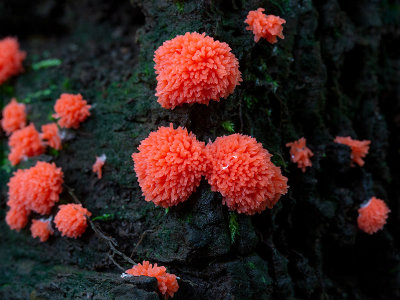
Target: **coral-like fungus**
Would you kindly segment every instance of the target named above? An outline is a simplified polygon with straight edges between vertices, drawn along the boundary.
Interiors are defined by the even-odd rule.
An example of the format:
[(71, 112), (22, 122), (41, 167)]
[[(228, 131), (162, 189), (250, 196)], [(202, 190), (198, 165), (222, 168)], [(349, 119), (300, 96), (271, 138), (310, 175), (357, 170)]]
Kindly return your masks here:
[(78, 95), (64, 93), (60, 97), (56, 102), (54, 109), (56, 113), (52, 116), (55, 118), (59, 118), (58, 123), (60, 127), (71, 128), (78, 128), (81, 122), (83, 122), (90, 114), (89, 110), (91, 106), (87, 104), (87, 100), (83, 100), (82, 94), (76, 94)]
[(91, 213), (85, 208), (83, 208), (81, 204), (67, 204), (65, 205), (60, 205), (59, 208), (60, 209), (55, 217), (54, 222), (58, 230), (61, 232), (62, 236), (66, 236), (72, 238), (77, 238), (81, 236), (85, 231), (87, 227), (87, 217), (91, 217)]
[(11, 77), (18, 74), (23, 71), (23, 67), (22, 63), (26, 56), (26, 54), (24, 51), (20, 51), (19, 46), (18, 40), (15, 38), (8, 37), (0, 40), (0, 85), (2, 84)]
[(188, 32), (184, 35), (179, 35), (173, 39), (165, 42), (155, 52), (154, 58), (157, 77), (157, 82), (156, 95), (161, 106), (168, 109), (174, 109), (175, 107), (184, 103), (195, 103), (208, 104), (211, 99), (217, 101), (232, 94), (236, 86), (242, 81), (238, 62), (227, 43), (216, 41), (211, 37), (196, 32), (190, 33)]
[(18, 231), (25, 227), (28, 221), (29, 213), (29, 212), (25, 210), (26, 209), (20, 207), (14, 206), (7, 212), (6, 217), (6, 222), (8, 225), (12, 230), (16, 230)]
[(18, 170), (10, 180), (8, 184), (9, 188), (9, 199), (7, 203), (10, 207), (24, 208), (28, 212), (33, 211), (42, 214), (48, 214), (55, 203), (59, 201), (59, 195), (62, 191), (63, 175), (61, 168), (57, 168), (56, 164), (38, 161), (35, 166), (24, 170)]
[(371, 141), (367, 140), (359, 141), (361, 140), (354, 140), (350, 137), (349, 136), (345, 137), (341, 137), (337, 136), (334, 141), (334, 142), (346, 145), (350, 147), (351, 148), (351, 152), (352, 166), (354, 166), (354, 162), (355, 163), (362, 167), (365, 163), (363, 159), (368, 153)]
[(23, 159), (29, 157), (35, 156), (44, 153), (45, 148), (40, 138), (39, 132), (38, 132), (33, 124), (31, 124), (24, 128), (14, 131), (10, 137), (8, 143), (11, 150), (8, 157), (12, 165), (16, 165)]
[(32, 222), (30, 229), (33, 238), (39, 237), (40, 241), (45, 243), (48, 239), (51, 234), (52, 236), (54, 232), (50, 223), (50, 220), (42, 220), (44, 219), (37, 220), (35, 218)]
[(150, 133), (149, 137), (142, 141), (138, 148), (139, 152), (131, 155), (135, 165), (134, 168), (141, 188), (146, 201), (152, 201), (157, 205), (166, 208), (175, 205), (188, 199), (192, 192), (199, 186), (201, 178), (206, 169), (204, 150), (204, 143), (197, 141), (195, 135), (180, 127), (175, 130), (171, 123), (169, 127), (161, 127), (155, 132)]
[(25, 196), (27, 193), (27, 188), (26, 184), (29, 182), (28, 177), (29, 169), (20, 169), (14, 172), (7, 185), (9, 186), (8, 195), (8, 200), (7, 205), (18, 210), (23, 210), (21, 209), (28, 210), (25, 208), (26, 204), (25, 200), (26, 200)]
[(217, 191), (222, 194), (224, 203), (232, 210), (250, 215), (262, 212), (266, 207), (272, 208), (279, 199), (281, 195), (286, 194), (288, 188), (287, 183), (287, 178), (282, 175), (280, 168), (276, 167), (270, 160), (271, 154), (259, 143), (253, 138), (249, 136), (238, 134), (231, 135), (217, 138), (214, 143), (207, 145), (206, 150), (209, 167), (206, 177), (213, 191)]
[(277, 37), (284, 39), (284, 36), (282, 32), (284, 27), (281, 25), (286, 23), (286, 21), (278, 16), (270, 15), (266, 15), (262, 12), (266, 10), (262, 8), (258, 8), (257, 10), (249, 12), (245, 21), (249, 25), (245, 28), (254, 32), (254, 41), (257, 42), (262, 38), (265, 38), (268, 42), (273, 44), (277, 42)]
[(18, 103), (14, 97), (9, 104), (5, 106), (2, 112), (2, 116), (1, 125), (3, 129), (8, 135), (17, 130), (22, 128), (26, 126), (26, 116), (25, 105), (22, 103)]
[(40, 134), (42, 140), (47, 141), (46, 143), (51, 147), (57, 150), (61, 150), (62, 146), (61, 145), (61, 138), (60, 136), (58, 127), (56, 123), (51, 123), (43, 125), (42, 125), (41, 129), (42, 131), (41, 136)]
[(156, 277), (158, 284), (158, 288), (161, 293), (168, 296), (173, 297), (176, 292), (178, 291), (179, 287), (175, 274), (170, 274), (166, 272), (166, 268), (162, 266), (158, 267), (156, 263), (154, 266), (147, 261), (143, 261), (142, 264), (135, 265), (130, 269), (125, 271), (127, 274), (135, 276), (141, 276)]
[(290, 153), (292, 162), (297, 163), (299, 169), (300, 168), (301, 168), (303, 173), (306, 171), (306, 167), (311, 167), (312, 163), (310, 159), (314, 154), (313, 153), (306, 145), (306, 140), (304, 137), (300, 138), (301, 139), (286, 144), (286, 147), (290, 147)]
[(53, 206), (59, 199), (59, 195), (62, 191), (63, 175), (61, 168), (57, 168), (54, 163), (41, 162), (39, 161), (35, 166), (24, 170), (17, 170), (10, 179), (8, 185), (9, 189), (8, 194), (9, 198), (7, 204), (10, 208), (6, 217), (6, 221), (11, 229), (18, 230), (26, 226), (30, 212), (33, 211), (40, 214), (48, 214)]
[(25, 200), (27, 208), (40, 214), (49, 214), (52, 208), (59, 199), (59, 195), (62, 191), (63, 177), (63, 173), (61, 169), (56, 167), (55, 163), (48, 163), (39, 161), (35, 166), (27, 170), (26, 184), (25, 189), (26, 189)]
[(357, 220), (358, 226), (360, 229), (369, 234), (372, 234), (382, 229), (385, 224), (388, 217), (390, 210), (386, 204), (383, 200), (372, 197), (368, 202), (360, 207), (358, 211), (359, 215)]
[(107, 155), (103, 154), (100, 156), (96, 156), (96, 160), (92, 167), (92, 171), (95, 173), (97, 173), (98, 179), (101, 179), (102, 177), (102, 168), (104, 165), (106, 160), (106, 156)]

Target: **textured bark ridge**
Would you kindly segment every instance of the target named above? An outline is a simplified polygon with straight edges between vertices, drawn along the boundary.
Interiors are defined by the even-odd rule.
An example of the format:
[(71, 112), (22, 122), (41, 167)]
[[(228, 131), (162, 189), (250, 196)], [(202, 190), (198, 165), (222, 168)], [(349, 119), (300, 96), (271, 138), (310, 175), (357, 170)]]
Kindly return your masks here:
[[(4, 221), (7, 197), (7, 182), (13, 171), (7, 161), (7, 137), (2, 135), (0, 223), (0, 299), (158, 299), (156, 281), (150, 278), (120, 278), (121, 271), (131, 267), (130, 260), (140, 262), (145, 259), (164, 265), (180, 278), (177, 299), (400, 299), (399, 214), (400, 157), (400, 2), (392, 0), (378, 1), (356, 0), (195, 1), (167, 0), (138, 1), (134, 0), (32, 1), (19, 0), (0, 2), (0, 36), (17, 35), (28, 54), (25, 73), (0, 87), (2, 106), (14, 96), (27, 103), (29, 119), (38, 128), (49, 121), (55, 101), (62, 92), (82, 93), (92, 106), (91, 115), (78, 130), (71, 130), (61, 151), (49, 153), (22, 163), (20, 167), (27, 168), (38, 160), (53, 161), (64, 170), (66, 184), (75, 191), (61, 194), (61, 203), (72, 202), (74, 194), (97, 218), (93, 223), (98, 232), (88, 229), (80, 240), (62, 238), (58, 232), (44, 244), (30, 237), (29, 226), (20, 232), (10, 231)], [(134, 173), (130, 155), (150, 132), (170, 123), (186, 127), (204, 142), (228, 133), (232, 124), (235, 131), (253, 136), (273, 154), (273, 161), (289, 179), (290, 191), (273, 209), (252, 217), (230, 213), (205, 180), (187, 202), (166, 211), (144, 201)], [(228, 99), (206, 105), (181, 106), (171, 111), (162, 109), (156, 100), (153, 53), (165, 40), (192, 31), (202, 32), (229, 44), (240, 63), (243, 81)], [(256, 44), (244, 21), (248, 11), (260, 7), (287, 20), (284, 29), (285, 39), (273, 45), (262, 39)], [(356, 222), (358, 206), (373, 195), (385, 200), (392, 211), (384, 230), (370, 236), (359, 231)], [(350, 149), (333, 142), (336, 135), (372, 140), (371, 147), (364, 167), (350, 167)], [(291, 161), (285, 144), (303, 136), (314, 153), (313, 166), (303, 173)], [(101, 181), (91, 170), (91, 166), (102, 153), (108, 155)], [(59, 67), (33, 68), (34, 63), (50, 58), (61, 59)], [(119, 255), (113, 248), (127, 255)]]

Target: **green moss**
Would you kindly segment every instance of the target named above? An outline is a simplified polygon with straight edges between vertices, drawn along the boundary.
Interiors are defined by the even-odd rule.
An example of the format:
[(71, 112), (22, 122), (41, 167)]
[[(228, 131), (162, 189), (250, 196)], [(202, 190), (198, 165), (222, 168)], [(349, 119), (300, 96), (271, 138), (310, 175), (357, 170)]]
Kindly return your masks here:
[(286, 14), (290, 12), (291, 11), (290, 4), (289, 0), (270, 0), (270, 2), (279, 8), (282, 14)]
[(232, 212), (230, 212), (229, 215), (229, 226), (231, 241), (232, 245), (235, 241), (238, 234), (239, 236), (239, 224), (238, 222), (236, 213)]
[(48, 59), (32, 64), (32, 69), (35, 71), (42, 69), (43, 69), (51, 67), (56, 67), (61, 65), (62, 63), (63, 62), (59, 59)]
[(116, 216), (112, 213), (106, 213), (99, 216), (95, 216), (97, 217), (92, 218), (92, 221), (109, 221), (114, 219), (115, 217)]
[(176, 9), (177, 7), (178, 12), (182, 14), (184, 11), (185, 4), (184, 1), (180, 0), (176, 0), (178, 1), (175, 1)]
[(234, 126), (233, 122), (228, 120), (229, 121), (224, 121), (221, 125), (224, 129), (230, 133), (234, 133), (235, 132), (234, 127)]

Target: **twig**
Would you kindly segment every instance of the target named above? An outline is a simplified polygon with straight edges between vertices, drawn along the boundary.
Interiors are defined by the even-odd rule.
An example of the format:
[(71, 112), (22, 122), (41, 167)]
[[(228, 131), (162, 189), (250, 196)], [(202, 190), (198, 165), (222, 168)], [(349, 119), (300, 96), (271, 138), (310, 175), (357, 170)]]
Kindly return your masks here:
[(110, 254), (108, 254), (108, 258), (122, 271), (125, 272), (125, 268), (124, 268), (117, 263), (114, 259), (114, 253)]
[[(133, 265), (136, 265), (136, 262), (122, 252), (117, 249), (116, 246), (118, 245), (117, 241), (113, 238), (106, 235), (93, 223), (93, 221), (88, 218), (87, 219), (88, 221), (95, 234), (99, 236), (99, 237), (107, 242), (110, 248), (110, 250), (113, 252), (112, 259), (109, 255), (110, 258), (118, 268), (123, 269), (120, 265), (115, 262), (114, 258), (113, 258), (115, 254), (117, 254), (122, 257), (126, 261)], [(74, 190), (66, 184), (62, 184), (68, 193), (76, 203), (81, 204), (83, 204), (81, 202), (74, 193)]]
[(109, 240), (109, 245), (113, 252), (114, 252), (122, 257), (128, 262), (133, 265), (134, 265), (138, 264), (126, 255), (120, 251), (116, 249), (114, 245)]
[(133, 255), (136, 251), (139, 245), (140, 245), (144, 238), (147, 233), (153, 232), (156, 230), (150, 229), (146, 230), (142, 233), (142, 234), (134, 249), (133, 249), (131, 254), (130, 257), (134, 256)]

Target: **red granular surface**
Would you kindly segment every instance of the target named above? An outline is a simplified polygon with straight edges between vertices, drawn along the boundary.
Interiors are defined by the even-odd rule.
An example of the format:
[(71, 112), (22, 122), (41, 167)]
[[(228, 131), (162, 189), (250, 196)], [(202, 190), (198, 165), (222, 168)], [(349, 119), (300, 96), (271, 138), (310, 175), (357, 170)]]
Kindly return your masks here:
[(264, 38), (270, 43), (277, 43), (277, 37), (284, 39), (284, 36), (282, 32), (284, 27), (281, 25), (286, 23), (286, 21), (278, 16), (270, 15), (266, 15), (262, 12), (266, 10), (262, 8), (258, 8), (257, 10), (249, 12), (245, 21), (249, 26), (246, 27), (247, 30), (251, 30), (254, 34), (254, 41), (257, 42), (262, 38)]
[(303, 137), (298, 140), (293, 142), (291, 142), (286, 144), (286, 147), (290, 147), (290, 153), (292, 162), (297, 163), (299, 169), (300, 168), (301, 168), (303, 173), (306, 171), (306, 167), (311, 167), (312, 163), (310, 159), (314, 154), (313, 153), (306, 145), (306, 139)]
[(341, 137), (337, 136), (334, 141), (334, 142), (346, 145), (350, 147), (351, 148), (351, 152), (352, 166), (354, 166), (354, 162), (355, 163), (362, 167), (365, 163), (363, 159), (368, 153), (371, 141), (367, 140), (359, 141), (361, 140), (354, 140), (350, 137)]
[(161, 106), (168, 109), (172, 109), (184, 103), (197, 103), (208, 104), (211, 99), (217, 101), (232, 94), (236, 86), (241, 81), (241, 75), (237, 58), (231, 52), (231, 48), (225, 43), (214, 40), (213, 38), (196, 32), (190, 33), (188, 32), (184, 35), (179, 35), (173, 39), (165, 42), (155, 52), (154, 60), (157, 77), (157, 82), (156, 95)]
[(287, 183), (287, 178), (282, 176), (280, 168), (276, 167), (270, 160), (271, 156), (255, 139), (249, 136), (238, 134), (231, 135), (217, 138), (214, 143), (207, 145), (206, 150), (209, 167), (206, 177), (213, 191), (217, 191), (221, 193), (223, 197), (223, 202), (232, 210), (250, 215), (262, 212), (266, 207), (272, 208), (279, 199), (281, 195), (286, 194), (288, 188)]
[(44, 153), (45, 148), (40, 138), (39, 132), (36, 129), (33, 124), (31, 124), (24, 128), (14, 131), (10, 137), (8, 143), (11, 150), (8, 157), (12, 165), (16, 165), (24, 158), (35, 156), (39, 155)]
[(57, 229), (61, 232), (62, 236), (66, 236), (72, 238), (77, 238), (81, 236), (85, 231), (87, 227), (87, 217), (91, 217), (91, 213), (85, 208), (83, 208), (81, 204), (67, 204), (65, 205), (60, 205), (59, 210), (54, 220)]
[(135, 166), (134, 168), (141, 188), (146, 201), (152, 201), (157, 205), (166, 208), (187, 200), (200, 184), (201, 177), (204, 173), (206, 169), (206, 161), (204, 151), (204, 143), (197, 141), (195, 135), (180, 127), (174, 129), (171, 123), (169, 127), (160, 127), (157, 131), (150, 133), (149, 137), (142, 141), (138, 149), (140, 153), (133, 153), (132, 156)]
[(81, 94), (73, 95), (75, 94), (69, 94), (63, 93), (60, 97), (56, 102), (54, 109), (56, 113), (52, 116), (55, 118), (59, 118), (58, 123), (60, 127), (71, 128), (78, 128), (81, 122), (83, 122), (90, 114), (89, 110), (91, 106), (87, 104), (87, 101), (83, 99)]
[(9, 186), (8, 195), (8, 199), (7, 206), (14, 207), (20, 209), (25, 208), (26, 204), (25, 200), (25, 196), (27, 191), (27, 186), (25, 185), (29, 182), (28, 171), (29, 169), (20, 169), (14, 172), (7, 185)]
[(39, 237), (40, 241), (43, 242), (47, 241), (50, 235), (53, 235), (54, 232), (52, 228), (49, 220), (39, 220), (33, 219), (32, 222), (30, 229), (33, 238)]
[(59, 195), (62, 191), (63, 175), (61, 168), (57, 168), (55, 164), (39, 161), (35, 166), (24, 170), (18, 170), (10, 179), (8, 185), (9, 189), (8, 194), (9, 198), (7, 204), (13, 210), (14, 208), (24, 210), (25, 210), (28, 216), (31, 211), (41, 214), (49, 214), (55, 203), (59, 201)]
[(51, 147), (57, 150), (61, 150), (62, 146), (61, 145), (61, 138), (59, 132), (59, 130), (56, 123), (52, 123), (48, 124), (42, 125), (41, 129), (42, 131), (41, 136), (40, 134), (42, 140), (46, 141), (47, 144)]
[(25, 206), (29, 209), (43, 215), (49, 214), (52, 208), (59, 199), (59, 195), (62, 191), (63, 177), (63, 173), (61, 169), (56, 167), (55, 163), (48, 163), (39, 161), (35, 166), (27, 170), (25, 188)]
[(26, 54), (24, 51), (20, 51), (19, 46), (18, 40), (15, 38), (8, 37), (0, 40), (0, 85), (2, 84), (11, 77), (16, 75), (23, 71), (23, 67), (22, 63), (26, 56)]
[(18, 103), (15, 98), (12, 98), (11, 102), (5, 106), (2, 112), (2, 116), (1, 125), (3, 129), (8, 135), (17, 130), (22, 128), (26, 126), (26, 116), (25, 105), (22, 103)]
[(390, 210), (386, 204), (383, 200), (372, 197), (366, 204), (360, 207), (358, 211), (359, 215), (357, 220), (358, 226), (361, 230), (369, 234), (372, 234), (382, 229), (386, 223)]
[(168, 296), (173, 297), (176, 292), (178, 291), (179, 287), (175, 274), (170, 274), (166, 272), (166, 268), (162, 266), (158, 267), (156, 263), (154, 266), (147, 261), (143, 261), (142, 264), (138, 264), (134, 266), (131, 269), (124, 271), (128, 274), (136, 276), (141, 276), (156, 277), (158, 284), (158, 288), (161, 293)]
[(7, 212), (6, 217), (6, 222), (8, 225), (12, 230), (16, 230), (18, 231), (25, 227), (28, 221), (29, 214), (30, 213), (23, 208), (19, 207), (14, 206), (16, 207), (11, 207), (11, 209)]

